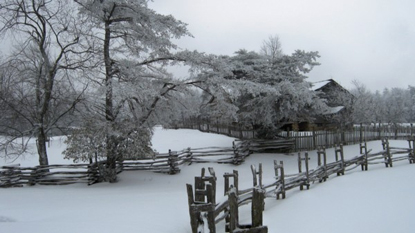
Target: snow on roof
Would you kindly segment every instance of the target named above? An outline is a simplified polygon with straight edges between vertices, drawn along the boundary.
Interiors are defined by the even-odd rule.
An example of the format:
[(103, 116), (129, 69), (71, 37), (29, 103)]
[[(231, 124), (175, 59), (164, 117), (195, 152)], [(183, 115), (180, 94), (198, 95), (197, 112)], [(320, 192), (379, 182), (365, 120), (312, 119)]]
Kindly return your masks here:
[(344, 110), (344, 106), (339, 106), (335, 107), (328, 107), (328, 109), (324, 114), (324, 115), (333, 114), (340, 112), (343, 108)]
[(321, 81), (313, 83), (312, 84), (311, 90), (315, 91), (321, 88), (331, 82), (333, 80), (324, 80), (322, 81)]

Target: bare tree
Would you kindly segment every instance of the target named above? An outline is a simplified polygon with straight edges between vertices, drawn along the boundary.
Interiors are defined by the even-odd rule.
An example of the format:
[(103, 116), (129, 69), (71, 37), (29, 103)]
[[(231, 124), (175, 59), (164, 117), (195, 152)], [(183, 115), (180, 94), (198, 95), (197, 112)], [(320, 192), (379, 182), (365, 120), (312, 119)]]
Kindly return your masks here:
[(275, 36), (269, 36), (268, 40), (264, 40), (260, 50), (260, 53), (268, 58), (268, 59), (271, 64), (275, 62), (277, 59), (282, 57), (283, 55), (282, 46), (278, 35), (273, 35)]
[[(16, 72), (9, 78), (14, 78), (19, 88), (12, 91), (11, 95), (2, 96), (2, 101), (8, 108), (10, 112), (19, 117), (28, 125), (18, 136), (35, 136), (40, 165), (48, 165), (48, 160), (46, 144), (49, 135), (52, 129), (80, 100), (79, 95), (72, 99), (62, 96), (64, 84), (74, 84), (67, 78), (71, 76), (68, 71), (83, 67), (89, 57), (82, 57), (82, 47), (79, 47), (81, 32), (73, 13), (75, 9), (71, 1), (61, 0), (54, 1), (38, 0), (5, 0), (0, 6), (0, 17), (2, 25), (0, 31), (3, 35), (7, 33), (15, 39), (15, 43), (19, 45), (7, 62), (3, 64), (6, 68), (2, 70), (12, 69)], [(9, 128), (1, 133), (19, 132), (17, 128)], [(62, 102), (66, 102), (65, 107)], [(3, 146), (11, 145), (7, 143)]]

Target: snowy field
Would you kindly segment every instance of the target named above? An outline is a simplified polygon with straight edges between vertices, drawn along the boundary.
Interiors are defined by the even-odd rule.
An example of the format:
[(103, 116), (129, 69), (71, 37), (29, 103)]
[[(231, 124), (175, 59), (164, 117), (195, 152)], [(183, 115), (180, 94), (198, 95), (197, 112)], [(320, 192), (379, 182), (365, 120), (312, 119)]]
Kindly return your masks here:
[[(191, 233), (190, 227), (185, 183), (193, 183), (194, 176), (199, 175), (202, 167), (213, 166), (218, 177), (218, 202), (223, 198), (223, 173), (238, 169), (240, 176), (240, 189), (252, 187), (250, 165), (262, 163), (264, 172), (264, 184), (272, 182), (274, 174), (273, 160), (284, 160), (286, 174), (297, 173), (297, 156), (285, 154), (253, 154), (240, 166), (214, 164), (194, 164), (182, 167), (181, 173), (172, 176), (143, 171), (132, 171), (124, 172), (119, 175), (119, 182), (114, 184), (102, 183), (89, 186), (85, 184), (78, 184), (62, 186), (42, 186), (38, 185), (30, 187), (0, 189), (0, 233), (20, 232), (49, 233), (63, 232), (68, 233), (90, 232), (109, 233), (132, 232), (161, 233)], [(324, 183), (311, 184), (310, 190), (300, 191), (296, 189), (288, 192), (285, 200), (266, 199), (264, 225), (268, 226), (269, 232), (282, 233), (314, 232), (325, 233), (375, 232), (380, 233), (401, 232), (414, 232), (415, 226), (413, 219), (415, 212), (415, 166), (406, 161), (394, 163), (394, 168), (387, 168), (383, 165), (369, 166), (369, 171), (361, 171), (360, 167), (339, 177), (332, 176)], [(191, 130), (166, 130), (156, 128), (152, 146), (161, 153), (169, 149), (180, 150), (188, 147), (231, 146), (233, 138)], [(54, 138), (49, 149), (50, 163), (71, 163), (62, 159), (61, 153), (65, 146), (62, 138)], [(26, 155), (24, 159), (13, 162), (28, 166), (37, 164), (36, 156)], [(240, 223), (250, 223), (249, 205), (240, 210)], [(358, 146), (346, 146), (345, 149), (346, 159), (359, 155)], [(381, 150), (381, 142), (370, 142), (367, 147), (375, 152)], [(407, 141), (391, 141), (391, 146), (408, 147)], [(311, 152), (310, 168), (316, 168), (316, 152)], [(329, 162), (334, 161), (334, 151), (329, 149), (327, 153)], [(217, 232), (224, 232), (223, 223), (217, 226)], [(9, 164), (3, 159), (0, 165)]]

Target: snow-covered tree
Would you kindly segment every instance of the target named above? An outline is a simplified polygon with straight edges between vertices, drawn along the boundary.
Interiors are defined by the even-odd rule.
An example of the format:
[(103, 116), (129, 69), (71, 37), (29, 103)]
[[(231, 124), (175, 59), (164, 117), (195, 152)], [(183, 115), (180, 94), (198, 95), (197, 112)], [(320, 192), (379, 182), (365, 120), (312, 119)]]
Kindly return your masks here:
[(373, 93), (367, 89), (364, 85), (357, 81), (354, 81), (355, 87), (350, 91), (355, 95), (356, 99), (354, 103), (354, 112), (353, 114), (355, 123), (385, 123), (394, 124), (408, 122), (412, 122), (413, 120), (412, 115), (414, 107), (414, 103), (411, 86), (407, 89), (397, 88), (385, 88), (383, 92), (377, 91)]
[[(84, 56), (83, 50), (78, 45), (80, 41), (81, 31), (72, 13), (74, 9), (72, 2), (64, 0), (49, 1), (39, 0), (4, 0), (0, 5), (0, 18), (1, 26), (0, 31), (4, 37), (5, 33), (14, 39), (15, 46), (12, 54), (3, 64), (3, 71), (8, 70), (7, 77), (14, 86), (9, 90), (7, 95), (0, 95), (8, 110), (8, 117), (16, 117), (11, 121), (7, 122), (11, 124), (1, 126), (1, 132), (12, 137), (6, 139), (3, 145), (6, 149), (15, 142), (15, 137), (35, 137), (40, 165), (48, 165), (48, 159), (46, 147), (46, 142), (52, 129), (57, 126), (61, 121), (80, 99), (77, 95), (73, 96), (69, 94), (76, 91), (71, 80), (70, 70), (81, 68), (89, 58)], [(22, 149), (17, 154), (24, 151), (24, 142)]]
[(374, 95), (367, 89), (365, 85), (360, 82), (356, 80), (353, 81), (354, 87), (351, 91), (351, 93), (355, 96), (355, 100), (353, 106), (353, 121), (356, 123), (376, 123), (376, 117), (374, 113), (376, 107)]
[[(90, 135), (100, 135), (102, 142), (94, 139), (99, 147), (104, 146), (103, 155), (106, 159), (106, 167), (109, 171), (108, 181), (116, 182), (115, 166), (117, 161), (128, 155), (123, 151), (128, 143), (130, 150), (137, 150), (136, 157), (142, 157), (151, 154), (150, 148), (151, 128), (156, 124), (173, 118), (172, 115), (181, 115), (183, 96), (192, 94), (192, 88), (204, 88), (198, 85), (204, 81), (191, 77), (187, 79), (176, 79), (167, 71), (166, 67), (181, 62), (192, 67), (192, 72), (199, 73), (208, 67), (215, 66), (216, 57), (189, 51), (182, 51), (173, 43), (173, 39), (177, 39), (183, 36), (191, 36), (186, 28), (186, 24), (169, 15), (167, 16), (159, 14), (148, 7), (148, 0), (129, 1), (125, 0), (107, 0), (103, 1), (87, 0), (74, 0), (80, 7), (80, 20), (91, 29), (87, 36), (89, 45), (93, 47), (96, 67), (88, 77), (94, 84), (96, 91), (89, 93), (90, 104), (86, 107), (89, 111), (83, 127), (89, 128), (90, 132), (99, 131)], [(70, 150), (65, 151), (67, 157), (75, 159), (77, 151), (77, 138), (68, 138)], [(140, 133), (143, 137), (139, 138)], [(79, 151), (83, 150), (80, 146)]]
[(314, 115), (319, 112), (323, 112), (326, 106), (323, 100), (319, 99), (315, 92), (310, 90), (310, 83), (306, 82), (306, 74), (317, 64), (316, 60), (318, 56), (318, 52), (311, 52), (297, 51), (290, 55), (284, 55), (270, 64), (268, 57), (254, 52), (249, 52), (245, 50), (236, 51), (236, 56), (226, 58), (226, 62), (232, 71), (231, 75), (222, 75), (222, 81), (216, 83), (216, 92), (221, 92), (221, 98), (212, 98), (205, 107), (209, 107), (209, 111), (218, 111), (226, 109), (228, 119), (247, 125), (254, 125), (257, 129), (258, 133), (260, 137), (273, 137), (279, 130), (282, 125), (288, 122), (304, 120), (310, 119)]
[(407, 103), (408, 98), (407, 93), (404, 89), (398, 88), (390, 88), (392, 89), (385, 88), (382, 94), (383, 95), (382, 108), (382, 112), (383, 122), (393, 124), (402, 123), (407, 122), (408, 115), (407, 114), (409, 109)]
[(409, 86), (408, 89), (409, 92), (408, 97), (408, 111), (409, 109), (408, 117), (408, 121), (412, 123), (414, 123), (415, 121), (415, 87), (413, 86)]

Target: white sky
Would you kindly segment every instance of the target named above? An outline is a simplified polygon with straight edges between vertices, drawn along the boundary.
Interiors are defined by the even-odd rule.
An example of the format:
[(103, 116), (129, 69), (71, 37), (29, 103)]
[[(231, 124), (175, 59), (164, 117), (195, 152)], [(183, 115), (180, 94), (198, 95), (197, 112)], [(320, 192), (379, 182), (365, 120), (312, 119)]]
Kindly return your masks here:
[(315, 68), (309, 75), (309, 81), (318, 81), (330, 78), (334, 79), (347, 88), (352, 88), (352, 80), (358, 80), (374, 91), (394, 87), (406, 88), (410, 85), (415, 86), (415, 1), (410, 0), (256, 0), (154, 0), (149, 7), (161, 14), (171, 14), (176, 18), (188, 24), (189, 31), (193, 34), (194, 38), (182, 38), (177, 42), (180, 47), (208, 53), (232, 55), (236, 51), (242, 48), (249, 50), (258, 51), (263, 41), (271, 35), (279, 35), (284, 53), (290, 54), (297, 49), (308, 51), (318, 51), (322, 57), (318, 60), (322, 65)]

